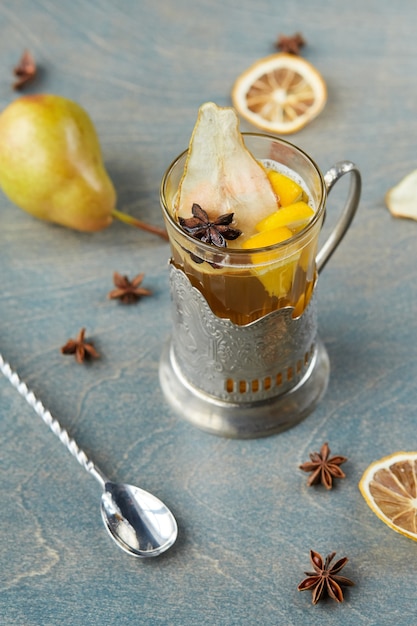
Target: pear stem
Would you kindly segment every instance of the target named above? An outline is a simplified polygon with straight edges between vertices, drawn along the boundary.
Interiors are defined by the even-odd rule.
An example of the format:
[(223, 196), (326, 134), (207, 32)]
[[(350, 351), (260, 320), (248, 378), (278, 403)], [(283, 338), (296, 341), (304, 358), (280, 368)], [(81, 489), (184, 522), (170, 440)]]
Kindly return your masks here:
[(112, 217), (127, 224), (149, 232), (150, 232), (159, 236), (168, 241), (168, 235), (165, 229), (146, 223), (116, 209), (112, 209)]

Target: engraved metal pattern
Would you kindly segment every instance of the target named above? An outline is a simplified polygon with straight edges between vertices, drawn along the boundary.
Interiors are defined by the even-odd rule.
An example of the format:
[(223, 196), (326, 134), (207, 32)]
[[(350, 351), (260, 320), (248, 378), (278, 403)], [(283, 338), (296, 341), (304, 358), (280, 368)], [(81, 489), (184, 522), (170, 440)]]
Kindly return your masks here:
[(170, 278), (173, 312), (172, 352), (177, 366), (186, 380), (201, 391), (223, 401), (242, 403), (268, 399), (285, 393), (297, 385), (304, 376), (313, 353), (317, 330), (316, 299), (314, 293), (307, 308), (299, 318), (293, 319), (291, 307), (275, 311), (245, 326), (238, 326), (228, 320), (216, 316), (199, 290), (193, 286), (185, 274), (170, 264)]

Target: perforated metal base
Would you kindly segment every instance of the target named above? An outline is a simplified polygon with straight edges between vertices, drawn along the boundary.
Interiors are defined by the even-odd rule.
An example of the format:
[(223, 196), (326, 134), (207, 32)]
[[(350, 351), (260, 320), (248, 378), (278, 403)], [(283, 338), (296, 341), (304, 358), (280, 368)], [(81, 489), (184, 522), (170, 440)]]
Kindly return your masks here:
[(168, 402), (179, 415), (198, 427), (213, 434), (233, 438), (254, 438), (267, 436), (288, 429), (306, 418), (314, 409), (326, 391), (330, 369), (328, 355), (323, 343), (317, 338), (309, 366), (302, 379), (291, 389), (274, 397), (264, 400), (237, 403), (220, 400), (198, 389), (184, 378), (177, 364), (171, 342), (167, 343), (162, 354), (159, 370), (160, 383), (164, 394)]

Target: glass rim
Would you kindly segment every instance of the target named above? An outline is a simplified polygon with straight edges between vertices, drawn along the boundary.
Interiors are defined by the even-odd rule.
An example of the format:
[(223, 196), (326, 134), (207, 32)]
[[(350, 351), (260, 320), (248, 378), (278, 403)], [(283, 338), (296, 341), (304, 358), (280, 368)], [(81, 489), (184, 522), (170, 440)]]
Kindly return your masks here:
[(288, 141), (275, 136), (264, 133), (250, 132), (242, 132), (242, 137), (255, 137), (270, 140), (287, 146), (295, 150), (302, 155), (311, 166), (316, 173), (320, 181), (321, 191), (321, 196), (319, 206), (310, 222), (300, 231), (284, 241), (266, 246), (248, 249), (238, 248), (225, 248), (219, 247), (206, 243), (191, 235), (181, 228), (169, 211), (166, 200), (166, 186), (170, 175), (179, 162), (188, 154), (188, 148), (182, 151), (171, 163), (166, 170), (162, 178), (160, 186), (160, 202), (164, 212), (164, 215), (168, 220), (170, 224), (178, 234), (188, 239), (199, 246), (208, 253), (213, 251), (213, 247), (216, 251), (223, 251), (227, 254), (234, 256), (262, 253), (282, 249), (297, 242), (313, 229), (324, 213), (326, 204), (327, 190), (323, 174), (315, 162), (305, 151), (294, 144)]

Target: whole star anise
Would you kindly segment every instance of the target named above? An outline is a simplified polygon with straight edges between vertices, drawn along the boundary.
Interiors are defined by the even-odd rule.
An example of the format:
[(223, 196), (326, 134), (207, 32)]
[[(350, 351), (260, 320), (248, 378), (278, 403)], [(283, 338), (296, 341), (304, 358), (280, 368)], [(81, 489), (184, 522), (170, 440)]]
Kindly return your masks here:
[(310, 486), (314, 484), (321, 483), (328, 489), (331, 489), (333, 485), (333, 478), (345, 478), (345, 473), (341, 470), (340, 465), (348, 460), (346, 457), (339, 455), (330, 457), (330, 451), (327, 441), (322, 446), (319, 453), (315, 452), (310, 454), (311, 462), (306, 462), (299, 466), (300, 469), (306, 472), (312, 472), (306, 484)]
[(78, 363), (83, 363), (86, 358), (99, 358), (99, 354), (94, 347), (93, 342), (87, 342), (85, 338), (85, 328), (82, 328), (77, 335), (76, 339), (69, 339), (65, 345), (61, 347), (61, 352), (64, 354), (74, 354), (76, 359)]
[(304, 46), (306, 42), (300, 33), (296, 33), (292, 36), (280, 35), (276, 43), (276, 47), (282, 52), (297, 55), (300, 53), (300, 48)]
[(25, 50), (20, 60), (18, 65), (14, 69), (14, 74), (17, 78), (13, 85), (14, 90), (19, 90), (21, 89), (35, 78), (37, 71), (36, 65), (33, 57), (29, 51)]
[(312, 603), (315, 604), (323, 597), (327, 594), (329, 596), (337, 602), (343, 602), (344, 598), (341, 586), (353, 586), (354, 582), (347, 578), (338, 574), (349, 560), (345, 556), (332, 565), (330, 564), (337, 552), (330, 553), (323, 562), (322, 555), (310, 549), (310, 557), (314, 572), (305, 572), (307, 577), (297, 586), (299, 591), (312, 590)]
[(114, 272), (113, 278), (114, 284), (116, 288), (108, 293), (108, 299), (118, 299), (125, 304), (130, 304), (138, 301), (143, 296), (148, 296), (152, 294), (151, 291), (140, 286), (144, 278), (144, 273), (139, 274), (131, 280), (126, 276), (123, 276), (117, 272)]
[(226, 247), (226, 240), (233, 240), (237, 238), (241, 235), (241, 231), (229, 226), (233, 220), (234, 213), (220, 215), (215, 221), (210, 221), (207, 213), (196, 202), (192, 206), (192, 213), (193, 217), (187, 219), (180, 217), (179, 220), (181, 227), (188, 233), (206, 243), (212, 244), (218, 247)]

